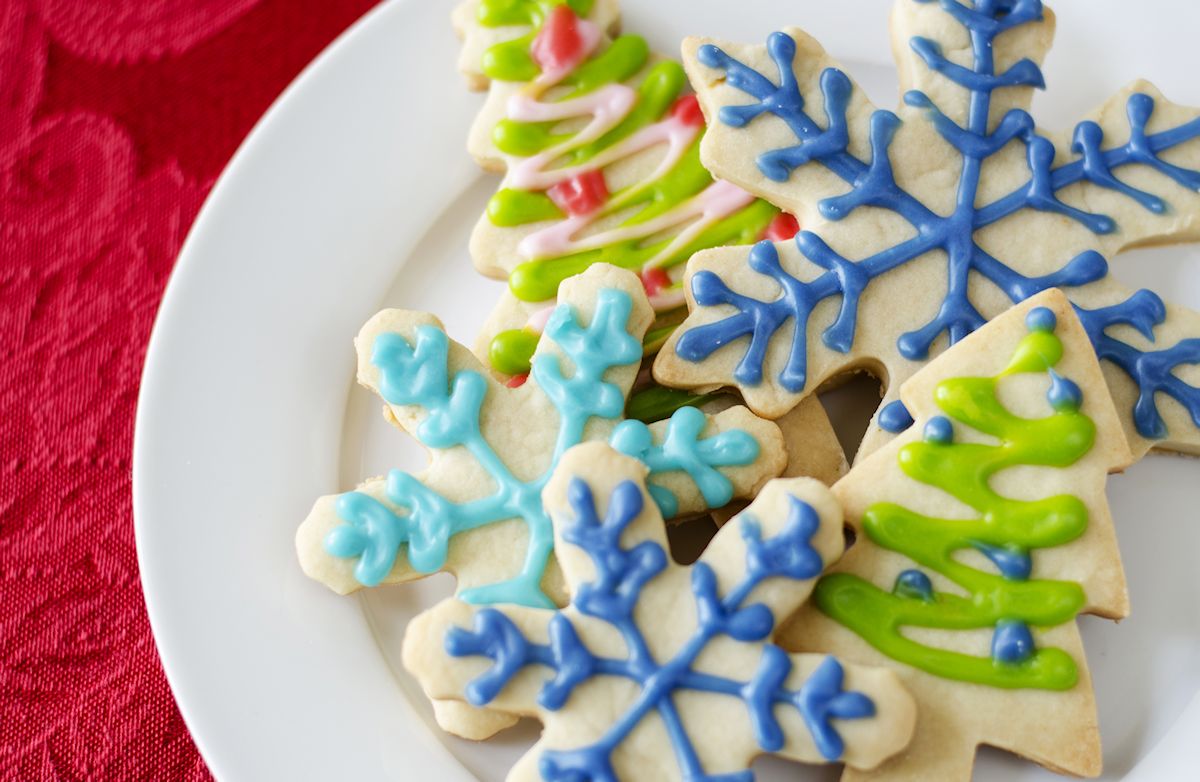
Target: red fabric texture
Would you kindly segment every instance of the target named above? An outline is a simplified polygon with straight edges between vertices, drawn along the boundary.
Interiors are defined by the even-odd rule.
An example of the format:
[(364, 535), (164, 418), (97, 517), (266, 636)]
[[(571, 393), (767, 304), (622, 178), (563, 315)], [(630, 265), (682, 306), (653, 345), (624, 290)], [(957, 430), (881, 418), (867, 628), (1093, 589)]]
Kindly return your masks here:
[(1, 0), (0, 5), (0, 780), (205, 780), (211, 777), (188, 734), (164, 678), (145, 613), (136, 562), (132, 521), (130, 468), (134, 410), (147, 339), (169, 271), (194, 216), (217, 175), (255, 121), (305, 64), (376, 0)]

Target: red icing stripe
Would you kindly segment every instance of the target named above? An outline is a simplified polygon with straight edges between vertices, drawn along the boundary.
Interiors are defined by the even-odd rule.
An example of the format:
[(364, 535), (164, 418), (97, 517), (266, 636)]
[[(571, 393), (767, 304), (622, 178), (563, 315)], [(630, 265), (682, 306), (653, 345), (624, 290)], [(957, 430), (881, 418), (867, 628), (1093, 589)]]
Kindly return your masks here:
[(785, 241), (794, 237), (799, 232), (799, 227), (798, 220), (792, 215), (781, 211), (771, 222), (764, 233), (764, 238), (771, 241)]
[(573, 216), (587, 215), (597, 210), (607, 201), (609, 194), (603, 174), (600, 170), (592, 170), (572, 177), (551, 187), (547, 192), (552, 201), (561, 209)]
[(679, 97), (670, 109), (670, 115), (687, 125), (702, 127), (706, 124), (696, 96), (692, 94)]
[(578, 19), (570, 7), (564, 4), (555, 6), (549, 14), (542, 28), (534, 40), (530, 52), (533, 59), (543, 71), (554, 71), (569, 70), (583, 57), (583, 40), (579, 33), (577, 25)]
[(644, 287), (648, 296), (652, 297), (671, 284), (670, 278), (666, 271), (660, 267), (652, 267), (643, 271), (641, 276)]

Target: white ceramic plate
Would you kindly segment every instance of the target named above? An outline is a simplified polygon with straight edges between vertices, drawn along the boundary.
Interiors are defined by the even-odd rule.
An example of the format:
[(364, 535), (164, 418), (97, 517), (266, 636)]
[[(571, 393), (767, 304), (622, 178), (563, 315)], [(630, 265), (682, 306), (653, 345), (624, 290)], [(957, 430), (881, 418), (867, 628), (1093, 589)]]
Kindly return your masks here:
[[(294, 560), (292, 536), (315, 496), (349, 488), (362, 476), (421, 463), (420, 448), (380, 420), (377, 401), (353, 385), (352, 335), (375, 310), (388, 304), (435, 311), (459, 340), (469, 343), (501, 287), (473, 272), (465, 249), (469, 230), (495, 185), (464, 154), (464, 137), (481, 97), (465, 91), (454, 67), (457, 45), (448, 22), (450, 2), (396, 0), (372, 12), (318, 59), (275, 105), (237, 154), (195, 224), (167, 291), (150, 346), (139, 407), (134, 462), (134, 501), (139, 555), (150, 617), (169, 680), (202, 753), (219, 779), (498, 780), (536, 733), (528, 724), (481, 746), (439, 735), (430, 727), (428, 707), (398, 664), (399, 637), (410, 614), (451, 589), (447, 578), (342, 599), (304, 578)], [(1134, 605), (1134, 617), (1119, 626), (1086, 617), (1082, 623), (1099, 699), (1108, 780), (1194, 780), (1200, 755), (1200, 586), (1195, 559), (1200, 551), (1200, 487), (1194, 460), (1153, 456), (1110, 483)], [(1194, 31), (1200, 28), (1200, 7), (1170, 0), (1061, 0), (1058, 9), (1060, 33), (1046, 70), (1052, 91), (1034, 106), (1043, 122), (1063, 127), (1135, 75), (1148, 76), (1176, 100), (1200, 104)], [(886, 31), (888, 0), (792, 3), (710, 0), (626, 0), (626, 29), (646, 34), (659, 49), (674, 51), (684, 33), (707, 33), (754, 41), (783, 24), (800, 24), (818, 35), (884, 106), (895, 102)], [(1176, 248), (1133, 253), (1116, 262), (1118, 275), (1200, 307), (1200, 249)], [(985, 749), (975, 779), (1040, 780), (1055, 777), (1030, 765)], [(794, 779), (796, 769), (780, 762), (757, 763), (761, 779)], [(806, 771), (803, 778), (833, 780), (836, 769)]]

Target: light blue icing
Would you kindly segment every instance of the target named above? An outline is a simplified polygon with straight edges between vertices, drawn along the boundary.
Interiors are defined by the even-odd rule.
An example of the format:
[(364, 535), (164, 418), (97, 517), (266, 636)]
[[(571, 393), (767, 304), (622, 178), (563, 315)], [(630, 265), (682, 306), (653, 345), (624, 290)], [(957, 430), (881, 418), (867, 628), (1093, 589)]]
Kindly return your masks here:
[[(1054, 167), (1055, 149), (1025, 110), (1011, 109), (989, 130), (993, 90), (1008, 87), (1044, 87), (1042, 73), (1034, 61), (1024, 58), (997, 74), (992, 45), (998, 35), (1044, 18), (1040, 0), (975, 0), (973, 8), (957, 0), (940, 0), (941, 7), (967, 31), (974, 60), (969, 68), (949, 60), (935, 41), (915, 36), (909, 44), (925, 65), (971, 93), (965, 127), (949, 117), (923, 92), (913, 90), (904, 96), (962, 158), (954, 212), (938, 214), (895, 183), (888, 149), (901, 120), (892, 111), (876, 110), (869, 119), (869, 160), (850, 152), (847, 110), (853, 88), (847, 75), (830, 67), (819, 76), (824, 125), (809, 115), (792, 69), (796, 42), (783, 32), (772, 33), (766, 46), (779, 74), (777, 83), (713, 45), (701, 46), (697, 56), (704, 65), (725, 71), (728, 84), (756, 100), (752, 104), (721, 107), (718, 121), (739, 129), (765, 113), (781, 119), (799, 140), (795, 146), (765, 151), (758, 159), (758, 167), (767, 178), (785, 182), (797, 167), (816, 163), (848, 183), (848, 192), (822, 200), (817, 207), (826, 220), (840, 220), (862, 205), (887, 210), (906, 220), (914, 230), (911, 237), (863, 259), (847, 260), (811, 231), (801, 231), (794, 239), (803, 256), (824, 271), (806, 282), (782, 269), (775, 247), (764, 241), (750, 250), (749, 267), (779, 283), (781, 295), (766, 302), (736, 293), (711, 271), (694, 274), (691, 285), (698, 306), (733, 306), (738, 313), (685, 331), (675, 349), (686, 360), (699, 362), (729, 343), (749, 337), (733, 377), (745, 386), (761, 384), (768, 343), (789, 320), (796, 325), (789, 356), (776, 378), (784, 389), (797, 393), (806, 386), (809, 319), (823, 300), (840, 297), (838, 316), (822, 331), (821, 340), (831, 350), (848, 353), (854, 341), (859, 299), (874, 280), (934, 250), (945, 251), (949, 284), (939, 311), (924, 327), (896, 336), (899, 353), (912, 360), (924, 360), (935, 340), (944, 334), (953, 345), (985, 322), (970, 298), (971, 273), (988, 280), (1016, 303), (1048, 288), (1085, 286), (1108, 276), (1108, 262), (1095, 250), (1085, 250), (1048, 275), (1029, 278), (982, 249), (974, 240), (975, 232), (1026, 209), (1061, 214), (1100, 236), (1119, 230), (1114, 218), (1068, 206), (1057, 195), (1078, 182), (1126, 196), (1154, 215), (1170, 208), (1161, 197), (1121, 182), (1112, 172), (1130, 164), (1151, 168), (1189, 190), (1200, 190), (1200, 172), (1169, 164), (1159, 155), (1200, 136), (1200, 118), (1151, 134), (1146, 129), (1155, 108), (1152, 96), (1136, 92), (1127, 101), (1129, 141), (1105, 149), (1101, 126), (1088, 120), (1076, 126), (1072, 150), (1078, 157)], [(1140, 393), (1131, 414), (1140, 433), (1152, 439), (1168, 435), (1155, 398), (1160, 392), (1178, 401), (1200, 427), (1200, 390), (1173, 374), (1178, 366), (1200, 363), (1200, 338), (1188, 338), (1160, 350), (1141, 350), (1106, 332), (1111, 325), (1131, 325), (1151, 341), (1167, 313), (1161, 298), (1143, 289), (1117, 305), (1077, 312), (1101, 359), (1117, 364), (1137, 385)], [(1025, 145), (1029, 179), (1021, 187), (983, 204), (978, 197), (985, 162), (1013, 141)], [(902, 431), (907, 418), (896, 401), (877, 420), (886, 431)]]
[[(572, 604), (579, 613), (607, 624), (622, 635), (629, 653), (624, 660), (595, 655), (585, 646), (567, 613), (555, 612), (548, 620), (549, 644), (526, 640), (517, 626), (497, 609), (485, 608), (476, 613), (472, 629), (452, 628), (444, 639), (447, 653), (455, 657), (484, 656), (493, 664), (469, 684), (464, 693), (471, 704), (481, 706), (491, 702), (518, 673), (531, 665), (552, 671), (537, 698), (543, 709), (556, 710), (566, 704), (576, 686), (597, 676), (619, 677), (634, 682), (641, 692), (593, 744), (578, 748), (545, 750), (538, 763), (541, 776), (548, 780), (616, 780), (612, 754), (648, 714), (655, 712), (666, 729), (682, 778), (689, 780), (752, 780), (752, 773), (715, 776), (706, 773), (671, 695), (686, 690), (713, 693), (740, 700), (750, 721), (756, 741), (764, 753), (782, 749), (786, 738), (775, 714), (780, 707), (798, 712), (822, 756), (832, 761), (841, 757), (845, 746), (832, 721), (866, 718), (875, 715), (874, 703), (862, 693), (843, 691), (844, 669), (836, 659), (828, 656), (797, 691), (785, 687), (793, 664), (785, 652), (768, 641), (777, 621), (766, 605), (749, 601), (756, 586), (775, 578), (810, 580), (822, 572), (822, 559), (810, 542), (820, 522), (812, 507), (793, 497), (785, 530), (764, 541), (759, 525), (744, 514), (738, 518), (747, 553), (744, 577), (722, 598), (714, 571), (704, 562), (693, 565), (691, 586), (698, 622), (694, 634), (665, 662), (657, 661), (634, 613), (642, 589), (667, 567), (668, 557), (661, 544), (646, 540), (626, 548), (621, 543), (622, 533), (643, 508), (643, 496), (637, 485), (627, 480), (614, 488), (604, 520), (598, 518), (590, 486), (574, 478), (567, 489), (571, 518), (556, 519), (565, 541), (586, 551), (594, 563), (595, 579), (577, 587)], [(696, 670), (692, 666), (711, 641), (721, 635), (762, 649), (758, 666), (744, 681)]]
[[(697, 486), (708, 506), (714, 508), (728, 504), (733, 499), (734, 487), (730, 480), (718, 471), (717, 467), (750, 464), (758, 457), (760, 450), (757, 440), (742, 429), (705, 439), (700, 437), (709, 420), (697, 407), (682, 407), (672, 415), (666, 437), (661, 445), (654, 445), (649, 427), (638, 420), (627, 420), (618, 425), (610, 439), (611, 445), (617, 450), (642, 461), (656, 474), (678, 471), (684, 471)], [(648, 488), (664, 516), (669, 518), (677, 514), (678, 503), (669, 490), (651, 483)]]
[[(529, 529), (529, 543), (521, 572), (507, 581), (464, 590), (460, 598), (471, 603), (511, 603), (552, 608), (540, 585), (553, 545), (552, 525), (541, 504), (541, 491), (563, 452), (581, 441), (590, 418), (617, 419), (623, 414), (624, 395), (619, 387), (602, 379), (609, 369), (638, 363), (642, 356), (642, 343), (626, 331), (633, 301), (623, 290), (599, 290), (593, 321), (584, 329), (571, 305), (560, 304), (549, 319), (543, 335), (559, 346), (574, 372), (568, 377), (557, 355), (538, 353), (532, 364), (533, 379), (557, 410), (561, 422), (548, 470), (530, 481), (518, 480), (481, 431), (480, 414), (489, 386), (483, 375), (473, 370), (449, 371), (449, 340), (443, 331), (427, 324), (415, 330), (415, 346), (397, 333), (380, 333), (373, 344), (372, 363), (379, 368), (380, 395), (391, 404), (417, 406), (427, 414), (414, 433), (420, 442), (433, 450), (462, 446), (496, 483), (493, 495), (463, 503), (451, 502), (404, 471), (390, 470), (385, 485), (386, 500), (403, 514), (363, 492), (352, 492), (339, 496), (335, 510), (344, 523), (329, 532), (323, 545), (334, 557), (355, 558), (354, 576), (364, 586), (377, 586), (393, 568), (401, 546), (406, 544), (409, 564), (421, 574), (444, 568), (449, 542), (455, 535), (507, 519), (521, 518)], [(644, 425), (632, 421), (614, 430), (613, 439), (649, 465), (652, 476), (679, 470), (693, 478), (710, 508), (725, 504), (732, 495), (732, 484), (715, 468), (752, 463), (758, 456), (758, 442), (740, 429), (701, 439), (705, 416), (693, 408), (682, 408), (671, 418), (663, 445), (654, 445)], [(655, 486), (655, 496), (666, 515), (673, 515), (679, 503), (671, 491)]]

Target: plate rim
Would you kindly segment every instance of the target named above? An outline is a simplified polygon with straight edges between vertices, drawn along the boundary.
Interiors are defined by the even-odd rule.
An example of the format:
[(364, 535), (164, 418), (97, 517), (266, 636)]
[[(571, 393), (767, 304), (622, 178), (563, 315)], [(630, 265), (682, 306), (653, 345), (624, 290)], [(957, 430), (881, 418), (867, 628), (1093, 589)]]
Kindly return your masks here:
[[(163, 374), (166, 330), (188, 278), (195, 273), (203, 258), (198, 246), (239, 181), (279, 127), (286, 127), (284, 116), (313, 84), (377, 27), (388, 27), (393, 16), (401, 16), (420, 5), (421, 0), (382, 0), (334, 37), (280, 92), (242, 140), (208, 192), (181, 245), (170, 272), (148, 338), (136, 402), (131, 460), (131, 494), (137, 568), (151, 633), (168, 686), (192, 741), (215, 779), (235, 779), (230, 754), (219, 748), (217, 737), (201, 727), (205, 706), (188, 695), (186, 664), (165, 624), (164, 589), (159, 584), (146, 542), (149, 513), (146, 475), (148, 443), (155, 437), (149, 424)], [(441, 744), (420, 757), (422, 773), (439, 773), (448, 782), (464, 782), (473, 778)], [(362, 615), (360, 600), (347, 600), (347, 610)], [(364, 632), (375, 638), (366, 616), (362, 617)], [(398, 274), (403, 264), (398, 262), (391, 274)], [(410, 721), (419, 722), (414, 714)]]

